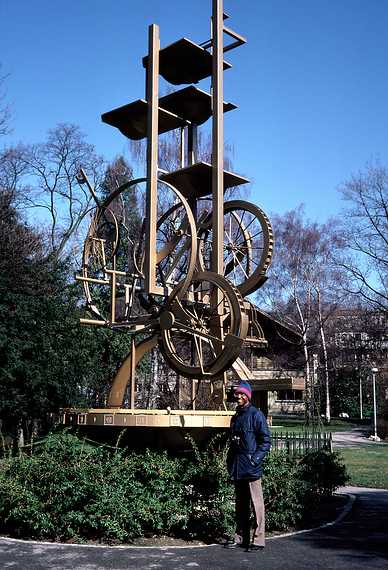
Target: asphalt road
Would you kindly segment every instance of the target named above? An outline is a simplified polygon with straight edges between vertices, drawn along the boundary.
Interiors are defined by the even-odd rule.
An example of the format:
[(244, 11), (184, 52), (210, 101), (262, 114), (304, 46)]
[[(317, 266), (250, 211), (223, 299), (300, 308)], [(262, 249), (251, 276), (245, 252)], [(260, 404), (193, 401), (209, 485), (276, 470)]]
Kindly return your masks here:
[(152, 548), (81, 546), (38, 543), (0, 538), (0, 568), (8, 570), (83, 570), (166, 569), (170, 570), (199, 569), (220, 570), (259, 569), (263, 570), (279, 568), (283, 570), (297, 570), (304, 569), (315, 570), (344, 569), (359, 570), (388, 568), (388, 491), (348, 487), (343, 490), (356, 496), (351, 510), (339, 523), (314, 531), (269, 539), (263, 552), (246, 553), (242, 551), (226, 550), (218, 545), (198, 547), (170, 547)]
[[(337, 448), (351, 448), (360, 447), (361, 445), (376, 446), (388, 446), (388, 443), (385, 441), (377, 442), (369, 440), (368, 437), (371, 431), (369, 428), (362, 427), (360, 428), (355, 428), (349, 431), (337, 432), (333, 432), (333, 446)], [(388, 448), (387, 451), (388, 454)]]

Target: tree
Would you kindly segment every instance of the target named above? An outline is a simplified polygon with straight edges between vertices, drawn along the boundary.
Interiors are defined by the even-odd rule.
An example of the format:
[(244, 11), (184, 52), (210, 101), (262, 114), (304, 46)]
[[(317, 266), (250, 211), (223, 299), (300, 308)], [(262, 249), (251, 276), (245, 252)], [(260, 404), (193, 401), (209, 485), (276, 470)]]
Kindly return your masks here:
[(387, 310), (388, 306), (388, 169), (377, 162), (367, 165), (366, 169), (353, 176), (339, 189), (348, 206), (343, 213), (343, 241), (348, 253), (346, 259), (338, 260), (338, 264), (346, 271), (349, 276), (351, 285), (347, 289), (349, 293), (361, 297), (367, 304), (380, 310)]
[[(43, 260), (44, 244), (42, 238), (22, 220), (20, 214), (14, 207), (12, 201), (12, 193), (2, 192), (0, 196), (0, 322), (0, 391), (1, 395), (0, 402), (1, 419), (12, 432), (25, 416), (26, 408), (35, 409), (40, 405), (46, 407), (37, 388), (34, 392), (29, 388), (43, 386), (36, 371), (39, 358), (44, 352), (44, 345), (51, 336), (38, 334), (39, 323), (43, 321), (52, 304), (51, 297), (56, 288), (57, 277)], [(53, 370), (54, 358), (50, 354), (48, 368)]]
[[(5, 85), (6, 76), (0, 74), (0, 137), (10, 133), (10, 123), (11, 113), (9, 105), (5, 101), (5, 89), (4, 85)], [(1, 63), (0, 65), (0, 72), (1, 70)]]
[[(160, 136), (158, 142), (158, 165), (160, 169), (170, 172), (177, 170), (181, 168), (181, 135), (179, 129), (175, 129)], [(197, 138), (197, 150), (195, 160), (197, 162), (204, 161), (202, 162), (212, 163), (212, 141), (211, 136), (208, 132), (198, 129)], [(139, 167), (142, 176), (145, 176), (146, 154), (146, 140), (129, 140), (129, 149), (135, 165)], [(234, 150), (233, 145), (226, 143), (224, 146), (224, 167), (226, 170), (233, 171), (233, 160)], [(228, 188), (225, 192), (225, 199), (229, 199), (232, 196), (242, 196), (246, 195), (246, 188), (244, 184), (243, 186)]]
[(83, 134), (77, 126), (69, 124), (60, 124), (55, 128), (49, 131), (46, 142), (28, 146), (18, 146), (21, 161), (25, 168), (24, 174), (28, 176), (29, 186), (24, 193), (24, 203), (26, 207), (41, 210), (41, 214), (48, 225), (48, 249), (52, 260), (56, 262), (69, 253), (69, 247), (75, 243), (83, 220), (94, 204), (92, 197), (85, 186), (79, 185), (77, 179), (80, 167), (86, 171), (94, 186), (98, 187), (102, 177), (103, 159), (96, 154), (93, 146), (87, 143)]
[(109, 196), (114, 190), (129, 180), (133, 179), (133, 169), (122, 155), (116, 157), (111, 163), (107, 165), (101, 184), (100, 191), (103, 200)]
[[(125, 247), (133, 249), (133, 244), (140, 240), (143, 221), (141, 214), (142, 207), (141, 206), (142, 198), (141, 193), (136, 186), (132, 186), (118, 196), (109, 206), (110, 210), (113, 211), (120, 225), (120, 237), (122, 241), (122, 250)], [(100, 193), (102, 201), (106, 199), (113, 192), (120, 186), (133, 179), (133, 170), (126, 160), (123, 156), (117, 156), (106, 168), (100, 187)]]
[(116, 333), (108, 329), (96, 330), (79, 326), (79, 318), (83, 312), (80, 306), (81, 287), (70, 278), (71, 264), (66, 258), (53, 264), (47, 256), (44, 237), (28, 225), (14, 205), (12, 194), (2, 191), (0, 195), (0, 416), (4, 430), (16, 437), (16, 430), (31, 433), (32, 425), (38, 421), (44, 424), (49, 413), (57, 413), (59, 408), (75, 405), (92, 406), (104, 404), (112, 377), (128, 351), (130, 343), (128, 335)]
[(380, 311), (367, 309), (364, 305), (360, 304), (356, 306), (341, 306), (331, 315), (327, 323), (327, 340), (330, 366), (331, 370), (331, 393), (333, 397), (334, 412), (346, 412), (355, 417), (361, 413), (361, 398), (364, 417), (369, 415), (372, 409), (371, 369), (376, 366), (379, 370), (379, 378), (377, 383), (378, 393), (377, 401), (380, 412), (382, 403), (387, 403), (386, 382), (386, 375), (388, 356), (386, 344), (386, 335), (388, 320), (388, 316)]
[(308, 421), (320, 413), (320, 404), (316, 401), (317, 375), (318, 367), (315, 355), (319, 356), (323, 365), (321, 369), (324, 383), (325, 404), (324, 408), (326, 420), (330, 422), (329, 370), (325, 331), (327, 318), (340, 301), (340, 286), (344, 277), (332, 262), (332, 254), (342, 246), (336, 234), (337, 223), (334, 219), (322, 225), (305, 219), (303, 207), (298, 208), (281, 216), (273, 216), (273, 225), (275, 232), (275, 259), (269, 273), (269, 280), (259, 293), (259, 299), (265, 302), (270, 312), (300, 334), (303, 353), (306, 382), (305, 396), (306, 406), (306, 416)]
[(15, 205), (22, 200), (23, 195), (28, 194), (28, 188), (23, 187), (23, 179), (27, 172), (27, 165), (24, 160), (24, 151), (22, 145), (19, 145), (14, 147), (5, 147), (0, 153), (0, 189), (7, 193), (8, 197), (10, 197)]
[[(7, 199), (11, 197), (14, 200), (19, 181), (26, 168), (21, 159), (21, 155), (19, 147), (5, 147), (0, 149), (0, 190), (7, 192)], [(7, 135), (11, 132), (10, 121), (11, 115), (9, 106), (4, 102), (5, 98), (5, 92), (4, 85), (6, 77), (0, 75), (0, 137)], [(0, 68), (1, 71), (1, 63)]]
[(41, 237), (24, 222), (20, 219), (20, 215), (14, 206), (14, 196), (13, 192), (5, 191), (0, 191), (0, 285), (3, 290), (24, 291), (33, 294), (41, 284), (37, 280), (37, 276), (32, 269), (39, 264), (44, 250), (44, 245)]

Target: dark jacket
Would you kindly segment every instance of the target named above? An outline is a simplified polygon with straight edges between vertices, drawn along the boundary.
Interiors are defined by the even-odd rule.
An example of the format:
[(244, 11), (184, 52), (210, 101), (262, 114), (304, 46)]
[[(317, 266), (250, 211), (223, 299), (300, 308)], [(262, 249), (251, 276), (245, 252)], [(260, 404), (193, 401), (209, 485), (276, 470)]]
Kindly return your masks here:
[(235, 480), (245, 479), (250, 480), (258, 480), (262, 475), (262, 464), (263, 460), (270, 448), (270, 435), (266, 419), (263, 413), (250, 404), (247, 407), (237, 408), (236, 413), (231, 419), (230, 432), (231, 439), (230, 446), (227, 458), (227, 466), (230, 477)]

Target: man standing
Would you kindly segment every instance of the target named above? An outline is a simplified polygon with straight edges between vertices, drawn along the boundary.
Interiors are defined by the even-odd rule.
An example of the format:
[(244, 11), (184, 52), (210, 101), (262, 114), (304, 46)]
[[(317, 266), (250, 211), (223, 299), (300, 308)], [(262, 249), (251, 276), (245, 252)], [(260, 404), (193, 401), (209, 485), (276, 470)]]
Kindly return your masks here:
[[(247, 382), (241, 382), (234, 390), (234, 397), (237, 402), (236, 414), (232, 418), (230, 428), (231, 441), (227, 459), (227, 466), (230, 477), (234, 480), (236, 500), (235, 512), (236, 528), (234, 540), (226, 543), (224, 547), (229, 548), (243, 547), (250, 550), (260, 550), (264, 548), (265, 542), (265, 520), (264, 505), (261, 481), (263, 460), (270, 448), (270, 435), (266, 419), (263, 413), (250, 404), (252, 394), (251, 385)], [(254, 524), (253, 538), (251, 541), (250, 522), (251, 504), (253, 508)]]

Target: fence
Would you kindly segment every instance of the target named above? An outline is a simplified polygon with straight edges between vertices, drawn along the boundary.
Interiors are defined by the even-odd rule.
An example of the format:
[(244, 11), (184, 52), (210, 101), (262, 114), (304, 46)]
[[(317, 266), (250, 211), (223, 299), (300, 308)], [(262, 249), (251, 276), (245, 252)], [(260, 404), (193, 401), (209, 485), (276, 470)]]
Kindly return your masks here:
[(308, 432), (296, 433), (290, 432), (280, 433), (272, 432), (271, 436), (272, 442), (272, 449), (277, 451), (281, 450), (286, 451), (291, 455), (300, 455), (310, 450), (317, 450), (324, 449), (322, 450), (332, 451), (332, 434), (324, 432)]

